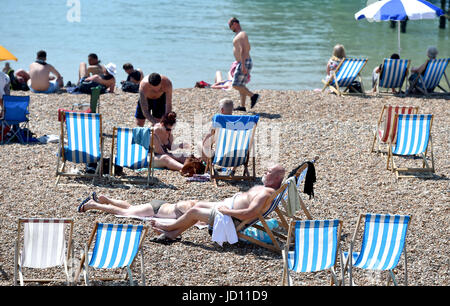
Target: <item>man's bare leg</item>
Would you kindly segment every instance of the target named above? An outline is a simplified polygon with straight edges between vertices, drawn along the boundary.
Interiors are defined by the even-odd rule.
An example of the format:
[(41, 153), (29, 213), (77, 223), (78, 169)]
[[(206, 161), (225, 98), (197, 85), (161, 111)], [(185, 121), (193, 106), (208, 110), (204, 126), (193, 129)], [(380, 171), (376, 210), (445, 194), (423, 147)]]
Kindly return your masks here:
[(98, 198), (98, 203), (103, 204), (110, 204), (115, 206), (118, 207), (126, 209), (132, 206), (131, 205), (129, 202), (122, 200), (113, 199), (102, 195), (99, 195)]
[(232, 87), (238, 91), (239, 91), (241, 104), (242, 107), (245, 107), (246, 103), (246, 97), (249, 96), (249, 97), (253, 96), (253, 92), (249, 91), (247, 87), (245, 86), (234, 86)]
[[(149, 204), (145, 204), (133, 206), (125, 207), (117, 206), (109, 204), (103, 204), (93, 201), (95, 200), (89, 200), (83, 207), (82, 211), (85, 212), (89, 210), (98, 210), (115, 215), (130, 216), (150, 217), (154, 215), (153, 207)], [(117, 204), (117, 202), (114, 203)]]
[(81, 64), (80, 62), (79, 71), (79, 78), (78, 83), (79, 83), (81, 78), (83, 77), (87, 77), (88, 75), (87, 68), (87, 64), (83, 62)]

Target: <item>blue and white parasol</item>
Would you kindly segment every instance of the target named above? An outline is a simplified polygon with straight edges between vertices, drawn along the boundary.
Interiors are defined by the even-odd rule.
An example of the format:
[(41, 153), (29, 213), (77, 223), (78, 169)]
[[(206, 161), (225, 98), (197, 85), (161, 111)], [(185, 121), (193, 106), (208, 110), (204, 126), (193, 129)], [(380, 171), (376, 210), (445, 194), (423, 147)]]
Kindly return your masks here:
[[(395, 21), (399, 22), (406, 19), (407, 16), (409, 20), (430, 19), (434, 19), (444, 14), (443, 10), (428, 2), (423, 0), (381, 0), (373, 3), (361, 10), (355, 14), (355, 19), (358, 20), (366, 18), (369, 22), (378, 21)], [(400, 26), (398, 26), (398, 43), (399, 55), (400, 53)]]

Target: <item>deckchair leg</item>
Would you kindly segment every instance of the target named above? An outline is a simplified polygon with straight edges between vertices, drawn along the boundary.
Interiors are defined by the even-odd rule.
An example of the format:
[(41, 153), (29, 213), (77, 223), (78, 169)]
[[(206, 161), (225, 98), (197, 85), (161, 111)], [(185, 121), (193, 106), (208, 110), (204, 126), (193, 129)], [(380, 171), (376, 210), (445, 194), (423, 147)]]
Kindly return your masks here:
[(89, 286), (89, 276), (88, 253), (88, 245), (87, 243), (85, 247), (84, 262), (84, 273), (85, 285), (88, 286)]
[(142, 286), (145, 286), (146, 284), (145, 276), (144, 261), (143, 250), (141, 250), (141, 276)]
[(132, 272), (129, 266), (126, 267), (129, 279), (130, 285), (130, 286), (134, 286), (134, 280), (133, 282)]
[(17, 284), (18, 272), (17, 267), (18, 269), (18, 243), (16, 240), (15, 244), (15, 248), (14, 263), (14, 281), (13, 285), (16, 286)]

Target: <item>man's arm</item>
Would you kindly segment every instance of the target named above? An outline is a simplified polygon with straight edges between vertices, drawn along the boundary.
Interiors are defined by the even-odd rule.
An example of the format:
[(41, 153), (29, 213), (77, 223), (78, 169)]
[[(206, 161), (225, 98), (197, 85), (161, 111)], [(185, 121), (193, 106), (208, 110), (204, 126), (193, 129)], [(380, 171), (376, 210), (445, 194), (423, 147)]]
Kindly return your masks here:
[(165, 90), (166, 96), (166, 110), (165, 112), (166, 114), (172, 111), (172, 93), (173, 89), (172, 86), (172, 82), (168, 79), (167, 78), (166, 92)]
[(261, 193), (254, 197), (248, 208), (236, 210), (237, 209), (230, 209), (224, 206), (218, 207), (218, 209), (222, 214), (237, 218), (237, 219), (244, 220), (252, 219), (256, 218), (261, 211), (265, 202), (270, 195), (267, 191)]
[(148, 107), (147, 99), (144, 92), (144, 82), (141, 82), (139, 88), (139, 95), (140, 97), (139, 101), (142, 112), (145, 118), (151, 122), (153, 126), (156, 122), (156, 121), (152, 115), (150, 113)]
[(247, 70), (245, 66), (245, 62), (247, 58), (247, 53), (245, 50), (245, 44), (248, 39), (245, 33), (240, 34), (243, 35), (238, 39), (239, 53), (239, 60), (241, 64), (241, 69), (243, 74), (247, 74)]
[(51, 65), (49, 65), (49, 69), (52, 74), (54, 74), (57, 78), (58, 79), (62, 79), (62, 77), (58, 71)]

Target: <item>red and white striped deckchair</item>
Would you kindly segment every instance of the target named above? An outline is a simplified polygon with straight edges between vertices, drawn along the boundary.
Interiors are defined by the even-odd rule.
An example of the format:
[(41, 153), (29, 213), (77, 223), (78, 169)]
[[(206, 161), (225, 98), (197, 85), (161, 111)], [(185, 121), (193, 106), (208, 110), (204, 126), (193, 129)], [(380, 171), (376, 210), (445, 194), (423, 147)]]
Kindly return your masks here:
[(397, 122), (395, 119), (395, 114), (417, 114), (420, 107), (408, 106), (400, 106), (384, 105), (377, 123), (376, 130), (374, 131), (374, 135), (372, 144), (371, 148), (371, 152), (374, 152), (375, 141), (378, 143), (378, 152), (381, 152), (380, 145), (383, 144), (387, 146), (392, 138), (392, 143), (396, 143), (397, 127)]
[[(40, 282), (63, 281), (71, 282), (67, 265), (69, 260), (73, 255), (72, 241), (73, 225), (73, 219), (36, 218), (20, 218), (18, 221), (18, 234), (15, 246), (14, 269), (14, 285), (16, 285), (19, 277), (20, 284), (23, 286), (25, 282)], [(66, 279), (25, 279), (23, 275), (23, 268), (45, 269), (59, 266), (64, 266)], [(20, 248), (22, 237), (23, 236), (23, 242), (22, 247)], [(68, 236), (67, 247), (66, 246), (66, 236)], [(66, 225), (70, 226), (67, 233)], [(22, 224), (23, 226), (23, 235), (22, 234)]]

